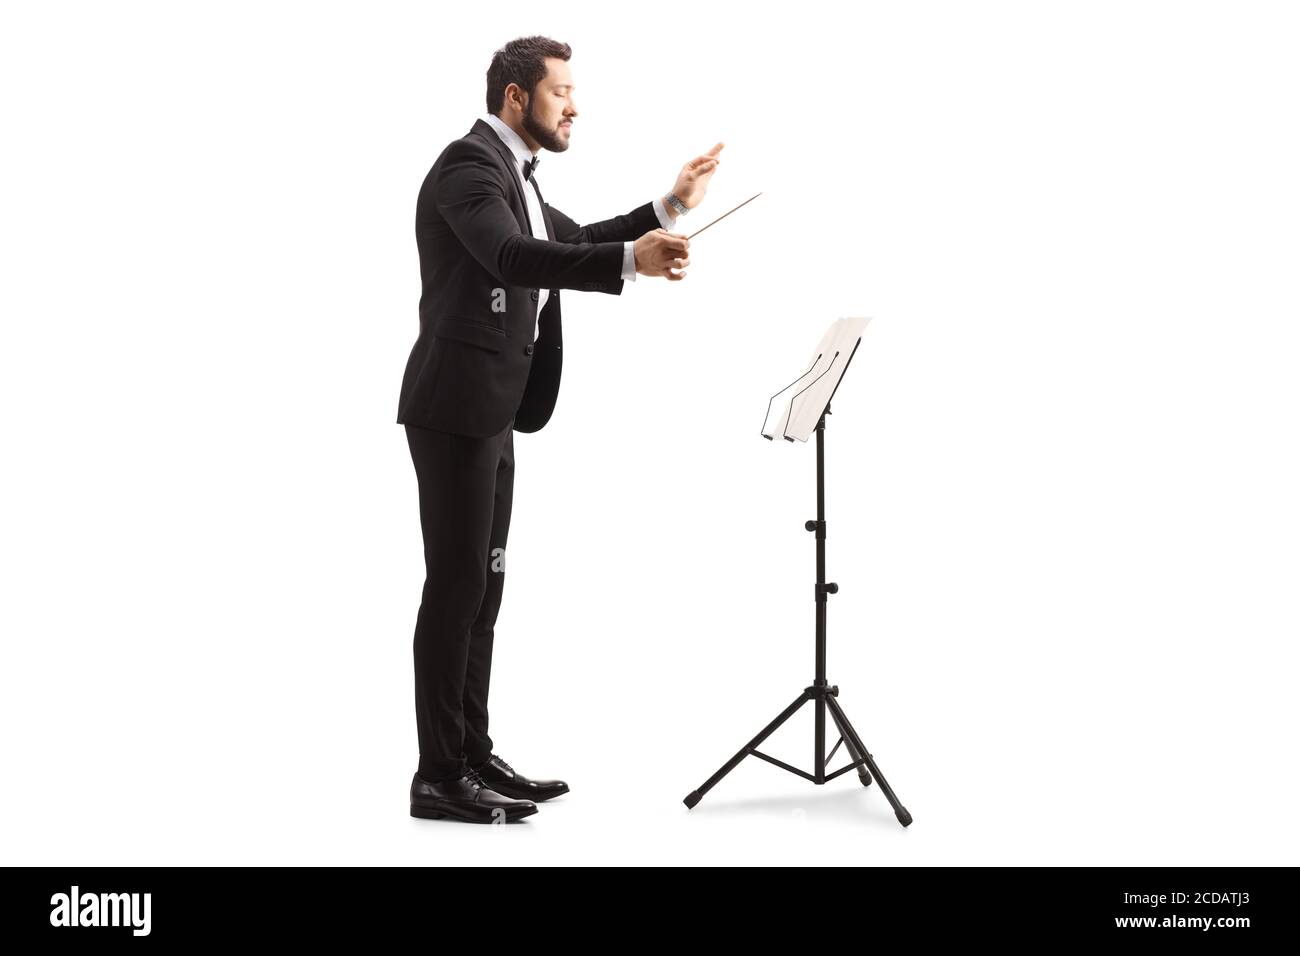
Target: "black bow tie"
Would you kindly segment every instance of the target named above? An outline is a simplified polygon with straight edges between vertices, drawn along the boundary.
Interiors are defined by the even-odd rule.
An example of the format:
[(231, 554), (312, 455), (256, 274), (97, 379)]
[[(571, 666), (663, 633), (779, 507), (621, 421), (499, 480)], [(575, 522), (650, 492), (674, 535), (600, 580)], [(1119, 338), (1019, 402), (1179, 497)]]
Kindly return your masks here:
[(530, 179), (539, 161), (539, 157), (534, 156), (528, 161), (524, 163), (522, 168), (523, 176), (526, 181)]

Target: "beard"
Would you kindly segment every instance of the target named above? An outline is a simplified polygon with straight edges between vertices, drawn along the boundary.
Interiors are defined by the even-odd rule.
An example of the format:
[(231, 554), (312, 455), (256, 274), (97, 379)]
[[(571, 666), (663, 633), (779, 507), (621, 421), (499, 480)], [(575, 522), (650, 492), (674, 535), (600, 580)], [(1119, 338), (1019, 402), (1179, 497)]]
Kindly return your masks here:
[(533, 97), (530, 96), (527, 109), (522, 120), (523, 127), (544, 149), (554, 152), (562, 152), (567, 150), (569, 143), (559, 132), (558, 126), (554, 129), (546, 129), (533, 113)]

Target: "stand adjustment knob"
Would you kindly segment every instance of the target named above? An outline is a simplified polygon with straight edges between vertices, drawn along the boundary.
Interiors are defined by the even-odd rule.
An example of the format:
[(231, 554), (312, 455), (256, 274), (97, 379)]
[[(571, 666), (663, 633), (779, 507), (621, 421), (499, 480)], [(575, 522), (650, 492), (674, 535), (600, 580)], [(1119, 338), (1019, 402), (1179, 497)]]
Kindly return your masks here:
[(838, 583), (826, 583), (826, 589), (827, 593), (834, 594), (838, 593)]
[(826, 535), (826, 522), (822, 520), (811, 519), (805, 522), (805, 531), (816, 532), (818, 539), (825, 539)]

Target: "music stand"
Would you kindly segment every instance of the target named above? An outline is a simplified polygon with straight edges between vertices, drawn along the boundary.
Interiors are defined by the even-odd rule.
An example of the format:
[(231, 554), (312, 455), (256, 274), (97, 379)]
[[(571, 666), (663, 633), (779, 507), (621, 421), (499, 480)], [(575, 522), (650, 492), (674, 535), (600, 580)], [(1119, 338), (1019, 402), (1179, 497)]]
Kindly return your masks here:
[[(806, 522), (805, 529), (816, 534), (815, 627), (815, 682), (698, 788), (682, 800), (689, 809), (697, 805), (703, 796), (746, 757), (752, 755), (820, 785), (856, 768), (862, 785), (869, 786), (874, 776), (904, 828), (912, 822), (911, 814), (901, 805), (837, 700), (839, 686), (829, 685), (826, 678), (826, 647), (827, 595), (838, 593), (838, 585), (825, 579), (825, 551), (826, 529), (824, 485), (824, 437), (826, 416), (830, 414), (830, 402), (858, 346), (868, 318), (854, 317), (837, 319), (825, 333), (806, 372), (771, 398), (761, 434), (770, 440), (779, 435), (790, 441), (806, 441), (811, 431), (816, 433), (816, 484), (817, 518)], [(756, 748), (809, 700), (815, 704), (814, 747), (814, 773), (809, 773), (762, 752)], [(851, 759), (849, 764), (828, 774), (825, 767), (843, 743)], [(828, 709), (840, 736), (828, 755), (825, 750), (826, 716)]]

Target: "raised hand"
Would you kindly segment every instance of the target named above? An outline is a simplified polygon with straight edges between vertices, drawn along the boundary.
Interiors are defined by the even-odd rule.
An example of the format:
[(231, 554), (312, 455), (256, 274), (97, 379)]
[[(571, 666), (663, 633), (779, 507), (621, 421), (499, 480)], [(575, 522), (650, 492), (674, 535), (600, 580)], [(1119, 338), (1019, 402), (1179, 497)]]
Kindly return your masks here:
[(725, 144), (719, 142), (705, 153), (687, 162), (681, 169), (672, 192), (689, 208), (693, 208), (703, 200), (710, 179), (720, 164), (719, 154)]

